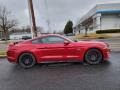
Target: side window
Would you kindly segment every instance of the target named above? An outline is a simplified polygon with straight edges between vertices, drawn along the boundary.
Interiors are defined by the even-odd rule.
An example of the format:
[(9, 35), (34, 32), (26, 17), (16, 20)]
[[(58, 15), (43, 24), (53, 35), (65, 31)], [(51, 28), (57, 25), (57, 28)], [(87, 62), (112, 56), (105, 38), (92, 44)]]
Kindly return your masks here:
[(40, 40), (44, 43), (52, 43), (50, 44), (57, 43), (64, 43), (65, 39), (60, 37), (54, 36), (49, 36), (44, 38), (43, 38)]
[(33, 39), (32, 44), (41, 44), (42, 43), (41, 38), (39, 38), (34, 40)]

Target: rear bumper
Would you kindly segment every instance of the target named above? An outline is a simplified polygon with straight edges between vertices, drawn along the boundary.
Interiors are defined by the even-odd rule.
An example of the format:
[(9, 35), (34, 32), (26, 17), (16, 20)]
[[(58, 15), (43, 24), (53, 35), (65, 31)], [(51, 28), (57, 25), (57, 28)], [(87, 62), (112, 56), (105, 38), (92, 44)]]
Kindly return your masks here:
[(16, 64), (17, 60), (17, 56), (18, 56), (16, 51), (12, 50), (8, 51), (7, 52), (7, 58), (9, 62), (15, 62)]
[(17, 63), (17, 60), (15, 58), (11, 57), (7, 57), (7, 60), (12, 63)]

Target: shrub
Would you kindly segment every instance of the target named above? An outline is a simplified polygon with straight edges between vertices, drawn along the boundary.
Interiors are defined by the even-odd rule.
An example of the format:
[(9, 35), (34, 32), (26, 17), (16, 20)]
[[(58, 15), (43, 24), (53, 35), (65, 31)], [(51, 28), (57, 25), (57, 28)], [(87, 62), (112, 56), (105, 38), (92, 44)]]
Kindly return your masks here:
[(82, 39), (102, 39), (111, 38), (111, 36), (104, 34), (100, 34), (90, 33), (92, 34), (88, 34), (87, 38), (85, 35), (81, 34), (75, 36), (75, 39), (79, 39), (77, 40)]
[(96, 31), (97, 34), (108, 33), (120, 33), (120, 29), (109, 29), (107, 30), (100, 30)]
[(98, 39), (105, 39), (105, 37), (98, 37)]

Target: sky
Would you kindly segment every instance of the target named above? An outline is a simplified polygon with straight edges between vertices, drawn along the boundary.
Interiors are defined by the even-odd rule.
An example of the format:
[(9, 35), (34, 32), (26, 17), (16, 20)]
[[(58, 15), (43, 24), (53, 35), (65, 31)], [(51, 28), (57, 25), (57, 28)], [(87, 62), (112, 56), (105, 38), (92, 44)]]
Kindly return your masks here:
[[(74, 25), (75, 25), (78, 20), (86, 13), (97, 4), (112, 3), (120, 3), (120, 0), (33, 0), (34, 7), (35, 11), (35, 15), (36, 21), (37, 26), (39, 26), (43, 27), (45, 32), (48, 32), (48, 28), (47, 21), (48, 19), (50, 22), (50, 28), (51, 28), (49, 32), (58, 31), (62, 31), (64, 28), (68, 20), (72, 20)], [(28, 5), (28, 0), (0, 0), (0, 5), (3, 5), (7, 7), (8, 11), (10, 11), (13, 17), (17, 19), (19, 23), (19, 26), (23, 26), (30, 25), (30, 21)]]

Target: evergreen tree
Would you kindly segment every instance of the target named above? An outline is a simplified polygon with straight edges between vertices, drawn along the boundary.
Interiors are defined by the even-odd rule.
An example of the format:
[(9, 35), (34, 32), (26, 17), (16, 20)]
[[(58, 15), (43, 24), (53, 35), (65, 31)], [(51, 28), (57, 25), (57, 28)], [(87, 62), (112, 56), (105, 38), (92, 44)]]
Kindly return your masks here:
[(73, 33), (73, 23), (70, 19), (65, 26), (64, 30), (64, 34)]

